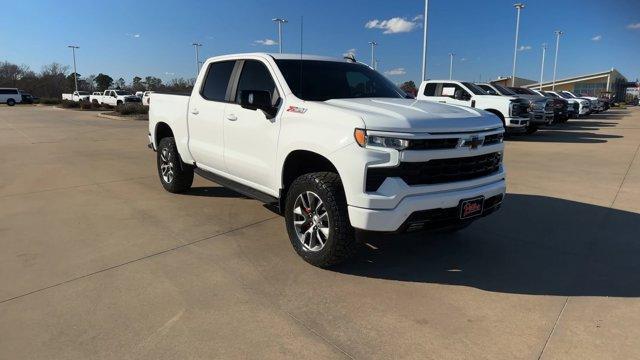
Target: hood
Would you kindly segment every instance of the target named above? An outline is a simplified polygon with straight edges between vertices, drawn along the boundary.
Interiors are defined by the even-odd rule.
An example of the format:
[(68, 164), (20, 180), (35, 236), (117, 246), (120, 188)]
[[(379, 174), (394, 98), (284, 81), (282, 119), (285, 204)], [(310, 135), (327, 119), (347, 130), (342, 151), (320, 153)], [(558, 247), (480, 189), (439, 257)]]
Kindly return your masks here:
[(363, 98), (359, 99), (336, 99), (326, 101), (322, 104), (348, 112), (361, 118), (364, 122), (367, 129), (383, 131), (410, 132), (445, 132), (478, 131), (500, 127), (502, 123), (497, 116), (484, 111), (468, 107), (443, 104), (429, 101), (423, 101), (411, 99), (389, 98)]

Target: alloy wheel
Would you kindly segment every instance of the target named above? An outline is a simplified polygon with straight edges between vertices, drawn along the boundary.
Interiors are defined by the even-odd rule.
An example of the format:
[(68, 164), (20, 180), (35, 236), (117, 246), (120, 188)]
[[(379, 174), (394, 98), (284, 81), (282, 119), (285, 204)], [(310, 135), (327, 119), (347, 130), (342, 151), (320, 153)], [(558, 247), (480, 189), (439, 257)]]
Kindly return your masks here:
[(317, 194), (310, 191), (306, 191), (299, 195), (296, 199), (293, 210), (293, 223), (298, 240), (302, 243), (304, 249), (308, 251), (316, 252), (323, 249), (329, 237), (330, 229), (329, 217), (325, 205)]

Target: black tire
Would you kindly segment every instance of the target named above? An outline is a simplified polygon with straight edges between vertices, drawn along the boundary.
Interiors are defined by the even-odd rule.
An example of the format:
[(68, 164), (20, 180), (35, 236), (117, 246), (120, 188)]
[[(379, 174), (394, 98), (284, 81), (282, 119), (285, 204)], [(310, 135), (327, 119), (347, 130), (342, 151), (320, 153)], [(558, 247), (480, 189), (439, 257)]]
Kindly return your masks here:
[(123, 104), (123, 102), (119, 100), (118, 100), (116, 104), (117, 106)]
[(6, 103), (9, 106), (14, 106), (16, 103), (14, 99), (11, 98), (7, 100)]
[(530, 134), (529, 135), (534, 133), (538, 130), (538, 126), (534, 125), (528, 125), (526, 130), (526, 134)]
[[(285, 221), (288, 234), (293, 247), (299, 256), (312, 265), (323, 268), (327, 268), (345, 261), (353, 256), (357, 250), (357, 243), (354, 230), (351, 226), (348, 216), (346, 199), (340, 177), (336, 173), (328, 172), (318, 172), (303, 175), (297, 178), (290, 186), (286, 196), (285, 209)], [(300, 195), (308, 191), (315, 193), (321, 200), (327, 213), (329, 234), (325, 239), (324, 246), (318, 250), (308, 250), (298, 237), (294, 223), (294, 213), (296, 201)]]
[[(192, 185), (194, 176), (194, 171), (192, 166), (182, 163), (173, 137), (164, 137), (160, 142), (158, 146), (157, 157), (157, 167), (160, 180), (166, 191), (173, 193), (181, 193), (190, 189)], [(163, 172), (167, 169), (166, 166), (170, 167), (171, 177), (168, 172), (163, 176)]]

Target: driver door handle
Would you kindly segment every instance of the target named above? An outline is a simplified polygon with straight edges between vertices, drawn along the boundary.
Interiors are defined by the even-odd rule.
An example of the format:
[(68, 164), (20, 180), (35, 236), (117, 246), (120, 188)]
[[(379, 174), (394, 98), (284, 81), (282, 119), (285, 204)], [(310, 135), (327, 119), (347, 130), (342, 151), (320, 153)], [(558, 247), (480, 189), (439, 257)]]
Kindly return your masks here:
[(235, 121), (237, 120), (237, 116), (234, 114), (228, 114), (227, 113), (226, 118), (231, 121)]
[(199, 111), (198, 110), (194, 108), (194, 109), (191, 110), (191, 113), (195, 115), (198, 115), (199, 113)]

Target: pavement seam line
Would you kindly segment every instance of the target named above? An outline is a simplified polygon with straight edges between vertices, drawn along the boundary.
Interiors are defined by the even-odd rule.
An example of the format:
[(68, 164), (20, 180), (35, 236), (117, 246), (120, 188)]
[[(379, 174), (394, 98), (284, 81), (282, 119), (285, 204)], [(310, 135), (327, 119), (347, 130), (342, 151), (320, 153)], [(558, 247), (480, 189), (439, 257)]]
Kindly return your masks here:
[(173, 247), (150, 254), (102, 269), (70, 279), (22, 294), (6, 299), (0, 301), (0, 305), (10, 301), (25, 297), (32, 294), (40, 292), (66, 284), (111, 270), (115, 269), (140, 261), (177, 250), (208, 240), (240, 230), (256, 225), (278, 218), (280, 216), (274, 216), (242, 226), (218, 233)]
[(149, 176), (139, 177), (124, 179), (101, 182), (85, 184), (76, 185), (64, 187), (60, 187), (29, 192), (21, 193), (16, 193), (8, 194), (0, 196), (0, 199), (8, 198), (11, 197), (29, 195), (57, 191), (68, 190), (80, 188), (85, 187), (96, 186), (121, 182), (126, 182), (156, 177), (149, 175)]
[(551, 330), (540, 353), (537, 359), (540, 360), (544, 354), (545, 351), (548, 346), (549, 343), (551, 338), (555, 332), (555, 331), (564, 312), (570, 298), (571, 297), (567, 297), (564, 304), (555, 321), (554, 325)]
[(326, 343), (330, 345), (342, 353), (350, 359), (354, 359), (356, 358), (344, 350), (339, 346), (335, 344), (331, 341), (323, 336), (318, 332), (306, 324), (288, 311), (284, 310), (287, 315), (289, 316), (307, 330), (321, 339)]
[(638, 144), (634, 155), (627, 169), (614, 198), (609, 208), (613, 207), (616, 201), (630, 171), (640, 151), (640, 144)]

